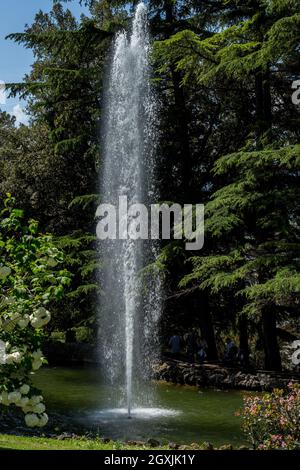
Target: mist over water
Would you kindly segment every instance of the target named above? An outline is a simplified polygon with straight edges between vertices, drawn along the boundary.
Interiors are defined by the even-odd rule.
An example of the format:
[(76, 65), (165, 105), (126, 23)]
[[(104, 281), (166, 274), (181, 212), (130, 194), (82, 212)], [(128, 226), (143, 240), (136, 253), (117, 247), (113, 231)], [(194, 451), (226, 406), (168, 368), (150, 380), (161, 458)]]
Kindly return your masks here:
[[(160, 316), (161, 286), (159, 278), (143, 279), (139, 273), (156, 255), (157, 245), (152, 241), (125, 239), (127, 240), (106, 240), (101, 242), (102, 275), (100, 280), (102, 292), (99, 303), (99, 347), (101, 362), (101, 367), (107, 382), (111, 384), (116, 406), (126, 408), (129, 414), (134, 407), (151, 406), (153, 398), (148, 396), (144, 386), (150, 374), (150, 364), (158, 353), (158, 347), (155, 343), (158, 334), (157, 327)], [(128, 196), (128, 206), (137, 203), (150, 204), (158, 201), (157, 187), (155, 179), (157, 105), (150, 83), (151, 68), (149, 64), (150, 44), (146, 6), (141, 2), (136, 9), (131, 32), (120, 32), (115, 39), (108, 80), (106, 85), (105, 110), (103, 129), (104, 175), (101, 181), (101, 202), (118, 206), (119, 196)], [(129, 219), (127, 227), (129, 231), (133, 219)]]

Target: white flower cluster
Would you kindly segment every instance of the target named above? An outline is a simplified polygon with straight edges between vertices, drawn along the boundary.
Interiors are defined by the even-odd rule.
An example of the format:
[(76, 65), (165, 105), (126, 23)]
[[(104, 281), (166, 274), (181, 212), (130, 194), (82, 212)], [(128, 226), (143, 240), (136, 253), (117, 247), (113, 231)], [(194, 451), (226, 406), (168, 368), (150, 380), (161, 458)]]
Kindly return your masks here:
[[(21, 329), (26, 329), (30, 322), (35, 329), (39, 329), (45, 326), (51, 320), (51, 316), (50, 312), (43, 307), (40, 307), (34, 311), (31, 315), (27, 314), (21, 314), (17, 312), (12, 312), (8, 315), (7, 322), (12, 322), (16, 321), (18, 325)], [(10, 305), (14, 305), (15, 300), (11, 297), (12, 298), (5, 298), (4, 300), (6, 304)], [(0, 317), (0, 329), (4, 325), (5, 327), (5, 321), (4, 324)]]
[(43, 354), (42, 354), (41, 350), (38, 350), (32, 353), (32, 360), (33, 358), (32, 365), (32, 369), (35, 371), (39, 369), (42, 365), (44, 360)]
[(29, 385), (25, 384), (18, 389), (14, 391), (10, 392), (2, 392), (0, 395), (0, 404), (7, 406), (13, 404), (21, 408), (25, 415), (25, 422), (28, 427), (42, 427), (46, 425), (48, 421), (48, 417), (45, 411), (45, 406), (43, 402), (43, 396), (35, 395), (30, 398), (27, 396), (30, 390)]
[(34, 413), (30, 413), (25, 415), (25, 422), (28, 427), (45, 427), (48, 422), (48, 417), (46, 413), (43, 413), (40, 417)]
[[(23, 359), (26, 352), (28, 357), (30, 357), (32, 361), (32, 369), (35, 371), (39, 369), (42, 366), (44, 359), (43, 353), (40, 349), (31, 353), (28, 353), (27, 352), (27, 347), (23, 347), (22, 349), (17, 350), (17, 348), (12, 348), (11, 350), (9, 343), (5, 343), (0, 340), (0, 365), (11, 364), (19, 364)], [(7, 350), (9, 352), (7, 355)]]
[[(43, 402), (43, 397), (39, 395), (34, 395), (28, 398), (28, 394), (30, 390), (30, 386), (24, 383), (20, 388), (9, 392), (3, 391), (0, 395), (0, 405), (9, 406), (13, 404), (18, 407), (21, 408), (25, 415), (25, 422), (28, 427), (42, 427), (46, 425), (48, 421), (48, 417), (45, 411), (45, 406)], [(17, 350), (16, 348), (12, 348), (8, 342), (5, 343), (0, 340), (0, 365), (10, 364), (19, 364), (25, 356), (30, 357), (32, 361), (32, 370), (38, 370), (43, 363), (44, 358), (41, 350), (34, 351), (33, 353), (28, 352), (27, 347)]]
[(25, 329), (28, 325), (30, 320), (30, 318), (28, 314), (24, 314), (18, 321), (18, 324), (21, 329)]
[(43, 307), (41, 307), (34, 311), (34, 312), (29, 318), (32, 326), (37, 329), (41, 328), (47, 324), (48, 324), (51, 318), (51, 316), (50, 312)]
[[(9, 343), (0, 341), (0, 365), (9, 364), (18, 364), (22, 361), (25, 351), (26, 353), (26, 348), (21, 349), (23, 350), (17, 350), (19, 349), (15, 348), (10, 349), (10, 347)], [(7, 355), (7, 350), (11, 351)]]
[(18, 364), (22, 361), (23, 357), (23, 353), (21, 351), (17, 351), (16, 349), (16, 351), (9, 353), (11, 354), (6, 355), (5, 359), (5, 363), (8, 364), (14, 364), (14, 363)]
[[(28, 427), (42, 427), (46, 425), (48, 421), (48, 417), (45, 411), (45, 406), (43, 402), (43, 397), (39, 395), (34, 395), (30, 396), (30, 385), (24, 384), (17, 389), (0, 393), (0, 405), (10, 406), (14, 405), (20, 408), (25, 415), (25, 422)], [(32, 314), (25, 313), (22, 309), (22, 304), (18, 305), (14, 296), (3, 296), (0, 303), (7, 306), (7, 311), (0, 321), (0, 328), (6, 330), (6, 328), (17, 325), (24, 330), (30, 325), (35, 329), (39, 329), (47, 325), (51, 318), (50, 312), (44, 307), (35, 308)], [(23, 365), (22, 361), (26, 358), (31, 360), (31, 370), (36, 371), (42, 366), (44, 359), (42, 352), (38, 350), (30, 352), (28, 346), (16, 347), (12, 346), (7, 342), (0, 341), (0, 366), (11, 365), (22, 367)], [(10, 267), (0, 265), (0, 281), (5, 279), (10, 276), (12, 271)], [(56, 266), (56, 261), (50, 257), (47, 263), (50, 266)]]

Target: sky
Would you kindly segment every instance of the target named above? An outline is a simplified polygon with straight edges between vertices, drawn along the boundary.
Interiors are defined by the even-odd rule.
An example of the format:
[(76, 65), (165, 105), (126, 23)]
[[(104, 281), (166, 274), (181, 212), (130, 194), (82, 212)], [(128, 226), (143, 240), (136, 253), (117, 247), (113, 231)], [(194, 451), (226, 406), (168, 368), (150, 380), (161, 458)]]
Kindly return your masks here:
[[(25, 24), (31, 24), (34, 20), (35, 15), (40, 9), (45, 12), (50, 12), (52, 5), (52, 0), (0, 0), (0, 96), (0, 109), (16, 116), (17, 124), (23, 123), (27, 124), (27, 117), (24, 111), (26, 103), (17, 98), (11, 99), (7, 99), (3, 90), (3, 84), (11, 82), (20, 82), (26, 73), (30, 72), (30, 67), (34, 60), (32, 52), (22, 46), (17, 44), (10, 40), (4, 40), (8, 34), (23, 31)], [(79, 5), (79, 0), (74, 0), (65, 4), (65, 8), (69, 8), (77, 19), (83, 13), (88, 14), (88, 10), (84, 7)]]

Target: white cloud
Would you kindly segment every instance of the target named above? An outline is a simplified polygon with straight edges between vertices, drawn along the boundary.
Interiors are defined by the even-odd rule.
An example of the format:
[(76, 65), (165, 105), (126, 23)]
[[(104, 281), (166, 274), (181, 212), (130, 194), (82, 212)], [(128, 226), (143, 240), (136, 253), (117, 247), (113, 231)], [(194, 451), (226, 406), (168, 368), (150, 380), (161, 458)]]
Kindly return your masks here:
[(11, 114), (16, 117), (16, 123), (17, 125), (24, 124), (28, 124), (28, 117), (24, 111), (20, 104), (18, 104), (14, 106)]
[(6, 103), (6, 97), (5, 82), (1, 80), (0, 81), (0, 104), (5, 105)]

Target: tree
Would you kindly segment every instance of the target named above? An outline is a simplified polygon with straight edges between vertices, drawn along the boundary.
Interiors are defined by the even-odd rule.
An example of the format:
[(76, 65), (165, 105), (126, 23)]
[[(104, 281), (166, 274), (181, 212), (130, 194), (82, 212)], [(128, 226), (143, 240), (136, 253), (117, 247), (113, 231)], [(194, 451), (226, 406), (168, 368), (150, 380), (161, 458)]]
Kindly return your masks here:
[[(60, 181), (64, 185), (56, 189), (60, 199), (56, 201), (56, 207), (63, 215), (53, 228), (57, 234), (65, 234), (71, 229), (76, 230), (81, 227), (84, 221), (87, 227), (91, 226), (91, 212), (80, 213), (80, 225), (79, 222), (78, 206), (70, 205), (74, 198), (88, 194), (96, 194), (97, 170), (100, 160), (98, 141), (99, 119), (101, 110), (100, 101), (105, 56), (111, 34), (100, 29), (90, 19), (84, 18), (79, 26), (69, 11), (64, 11), (59, 2), (48, 15), (40, 11), (36, 16), (35, 22), (22, 33), (11, 34), (9, 38), (33, 50), (36, 59), (31, 72), (26, 78), (25, 84), (10, 84), (11, 94), (19, 93), (30, 101), (28, 109), (35, 121), (45, 127), (48, 134), (45, 146), (50, 153), (52, 161), (56, 158)], [(55, 170), (50, 176), (50, 181), (56, 178)]]
[[(204, 251), (192, 253), (192, 266), (181, 242), (174, 241), (163, 245), (157, 264), (166, 268), (166, 300), (163, 321), (167, 325), (177, 322), (185, 330), (200, 324), (210, 342), (211, 357), (216, 358), (218, 332), (233, 332), (239, 335), (241, 348), (247, 356), (249, 327), (257, 329), (264, 340), (267, 366), (280, 368), (277, 341), (276, 318), (288, 318), (299, 310), (295, 292), (287, 289), (285, 301), (277, 299), (285, 275), (292, 283), (297, 281), (296, 248), (296, 228), (298, 213), (293, 211), (292, 202), (297, 194), (297, 144), (299, 140), (299, 114), (291, 99), (291, 84), (298, 76), (299, 48), (299, 13), (297, 0), (149, 0), (149, 21), (155, 44), (153, 82), (160, 105), (159, 180), (161, 199), (169, 202), (207, 203), (207, 233)], [(29, 102), (31, 126), (17, 129), (7, 115), (1, 115), (0, 172), (0, 193), (13, 192), (19, 207), (41, 222), (43, 229), (53, 232), (66, 252), (65, 264), (73, 274), (72, 291), (64, 301), (64, 315), (54, 311), (53, 327), (66, 328), (94, 318), (96, 296), (100, 289), (96, 274), (99, 267), (95, 247), (94, 205), (99, 201), (97, 182), (102, 171), (101, 148), (99, 141), (105, 67), (114, 32), (127, 26), (136, 1), (82, 0), (90, 8), (91, 18), (82, 17), (79, 23), (56, 1), (51, 14), (38, 13), (34, 23), (22, 33), (10, 35), (11, 39), (34, 50), (36, 61), (24, 84), (11, 84), (12, 93), (21, 93)], [(252, 279), (250, 292), (247, 267), (251, 259), (259, 278)], [(266, 293), (266, 289), (274, 289), (274, 297)], [(262, 264), (267, 260), (274, 260), (274, 265)], [(242, 267), (246, 270), (236, 281)], [(253, 200), (257, 207), (250, 209)]]
[[(37, 13), (34, 24), (27, 27), (24, 33), (13, 34), (8, 37), (32, 49), (36, 59), (31, 72), (23, 83), (10, 85), (12, 95), (19, 93), (29, 100), (28, 110), (33, 118), (31, 128), (22, 128), (12, 131), (19, 144), (17, 153), (12, 139), (11, 145), (5, 150), (2, 189), (3, 193), (10, 190), (16, 198), (20, 207), (24, 208), (40, 221), (44, 229), (49, 230), (57, 236), (60, 244), (68, 249), (68, 268), (73, 270), (73, 291), (65, 302), (65, 323), (60, 320), (58, 312), (56, 325), (82, 322), (84, 317), (90, 318), (98, 287), (95, 278), (98, 265), (96, 261), (94, 216), (95, 210), (95, 203), (98, 199), (98, 169), (101, 162), (99, 147), (99, 126), (101, 111), (101, 94), (106, 54), (110, 44), (111, 32), (100, 29), (97, 21), (83, 18), (79, 25), (68, 10), (64, 11), (60, 3), (57, 3), (49, 14)], [(79, 294), (81, 298), (80, 313), (77, 307)]]
[[(231, 81), (231, 86), (247, 87), (247, 83), (251, 84), (254, 97), (255, 118), (252, 125), (247, 131), (253, 133), (258, 138), (266, 132), (276, 129), (279, 120), (281, 128), (285, 127), (288, 133), (300, 135), (295, 125), (297, 121), (297, 111), (290, 103), (290, 89), (292, 81), (297, 77), (297, 65), (299, 58), (300, 15), (297, 0), (270, 0), (253, 1), (243, 0), (233, 1), (229, 0), (220, 10), (218, 18), (221, 31), (215, 32), (215, 22), (209, 22), (206, 34), (200, 34), (188, 29), (179, 32), (157, 45), (162, 62), (167, 67), (170, 62), (176, 64), (176, 70), (184, 74), (183, 84), (195, 79), (200, 86), (204, 84), (217, 89), (219, 83)], [(289, 113), (289, 117), (283, 124), (282, 115), (282, 107)]]
[(277, 149), (267, 149), (254, 152), (238, 152), (221, 158), (215, 165), (215, 173), (226, 178), (231, 178), (231, 182), (217, 191), (207, 205), (206, 231), (214, 243), (211, 255), (191, 257), (193, 269), (181, 282), (182, 287), (191, 282), (198, 282), (201, 289), (209, 288), (214, 295), (230, 288), (235, 294), (244, 298), (244, 306), (241, 313), (255, 320), (262, 328), (264, 343), (266, 369), (280, 370), (281, 364), (276, 329), (276, 317), (285, 307), (298, 306), (300, 301), (299, 290), (300, 275), (299, 270), (299, 242), (300, 214), (298, 201), (299, 195), (299, 177), (300, 149), (298, 145)]
[[(277, 345), (275, 312), (279, 307), (277, 299), (266, 296), (263, 304), (258, 289), (262, 288), (265, 297), (269, 285), (278, 290), (285, 274), (296, 290), (298, 266), (294, 265), (297, 249), (289, 251), (288, 245), (296, 241), (294, 214), (293, 209), (297, 192), (298, 147), (290, 146), (299, 140), (299, 131), (296, 125), (299, 120), (296, 107), (292, 105), (290, 98), (290, 87), (295, 75), (296, 65), (299, 60), (299, 14), (297, 1), (240, 1), (210, 2), (206, 11), (208, 19), (205, 31), (195, 31), (190, 28), (173, 34), (170, 38), (157, 44), (157, 53), (163, 73), (172, 63), (183, 77), (182, 86), (186, 87), (195, 82), (199, 88), (206, 87), (208, 95), (213, 90), (216, 101), (222, 99), (221, 89), (225, 87), (227, 98), (220, 121), (216, 126), (222, 142), (226, 139), (222, 126), (232, 132), (231, 149), (220, 155), (218, 146), (213, 150), (216, 157), (211, 188), (215, 192), (207, 206), (206, 232), (208, 236), (203, 256), (193, 256), (194, 267), (191, 272), (182, 278), (181, 288), (194, 279), (201, 279), (201, 288), (210, 288), (224, 298), (224, 288), (231, 298), (231, 308), (236, 309), (235, 293), (243, 293), (237, 307), (243, 314), (240, 320), (240, 326), (245, 333), (245, 314), (258, 315), (265, 346), (266, 367), (280, 369), (280, 359)], [(247, 262), (253, 261), (256, 278), (250, 295)], [(233, 116), (238, 120), (240, 129), (237, 136), (233, 132)], [(295, 302), (292, 286), (287, 292), (290, 304)], [(274, 271), (269, 270), (268, 263), (271, 258), (275, 262)], [(249, 206), (258, 203), (259, 210)], [(235, 94), (233, 90), (240, 90), (240, 97)], [(276, 214), (285, 215), (279, 221)], [(291, 192), (283, 197), (288, 187)], [(219, 13), (215, 9), (216, 5), (220, 6)]]

